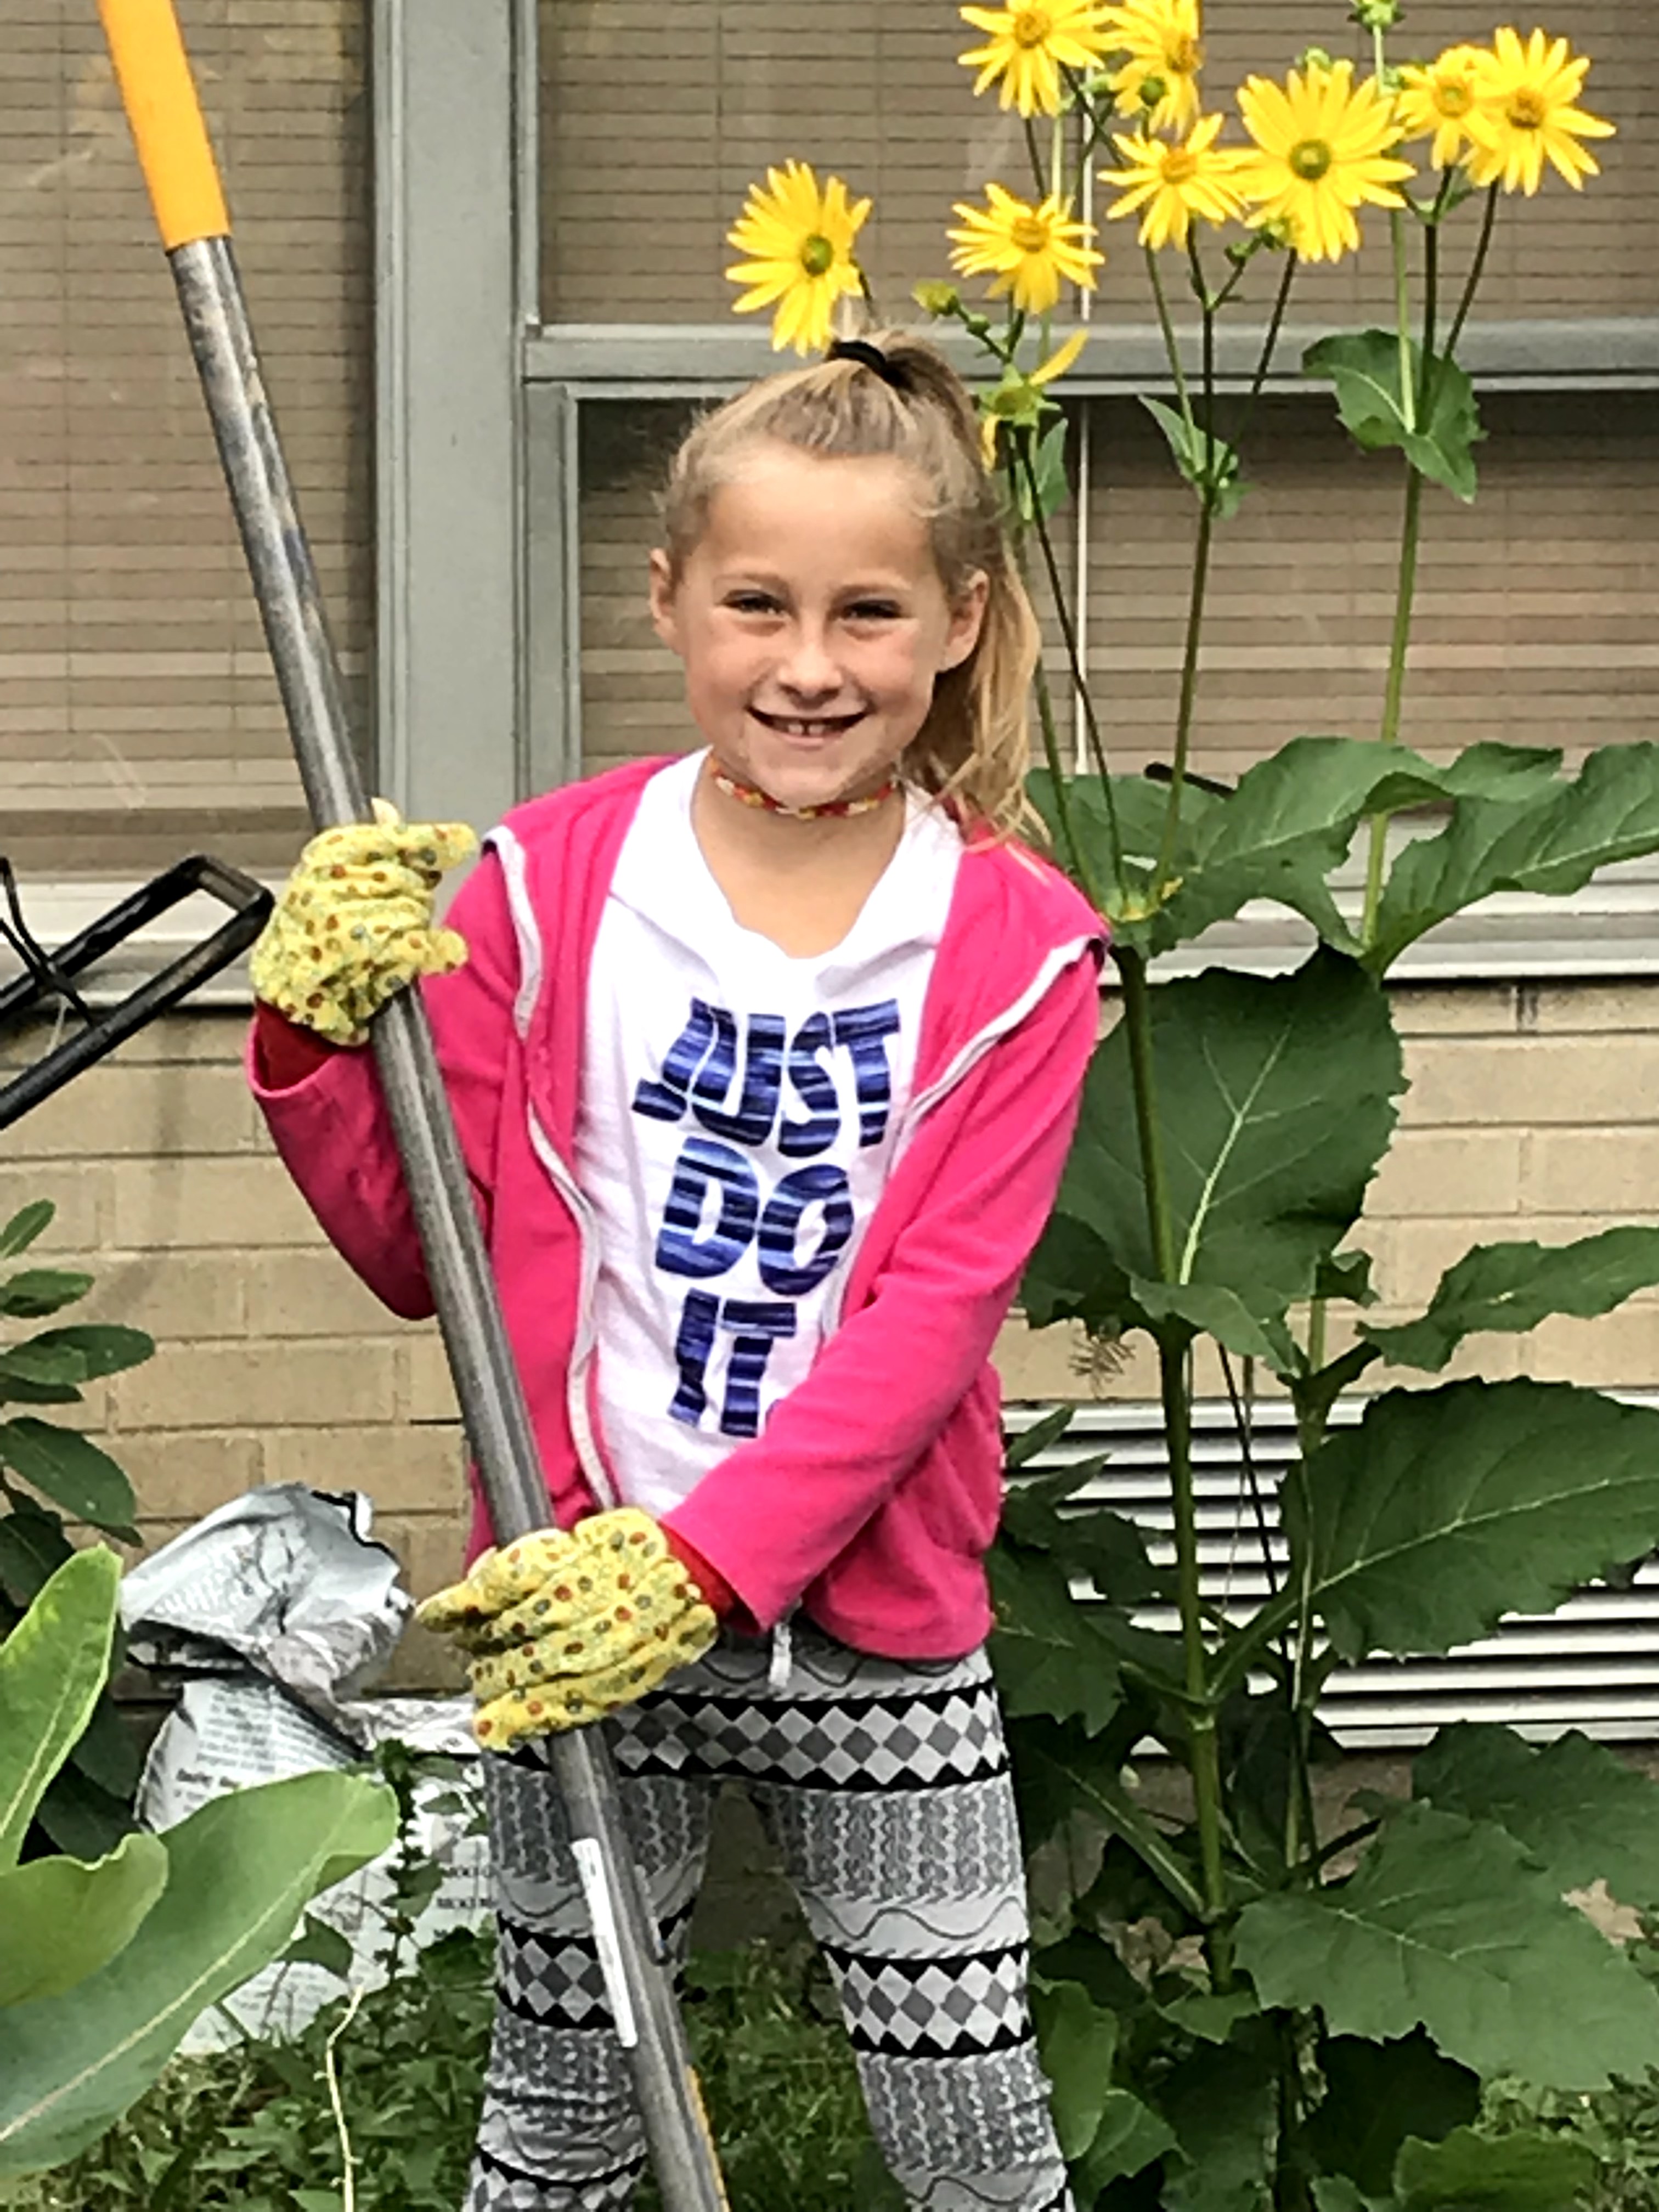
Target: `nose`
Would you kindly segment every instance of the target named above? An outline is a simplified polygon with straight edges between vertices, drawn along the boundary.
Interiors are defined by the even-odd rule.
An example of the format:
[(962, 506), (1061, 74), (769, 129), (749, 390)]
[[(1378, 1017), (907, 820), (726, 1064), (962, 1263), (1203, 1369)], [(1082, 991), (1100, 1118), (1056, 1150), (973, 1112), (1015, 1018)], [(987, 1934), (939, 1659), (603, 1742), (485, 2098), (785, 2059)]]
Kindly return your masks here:
[(836, 695), (842, 687), (842, 672), (822, 626), (804, 621), (793, 626), (776, 674), (781, 686), (801, 703), (819, 702)]

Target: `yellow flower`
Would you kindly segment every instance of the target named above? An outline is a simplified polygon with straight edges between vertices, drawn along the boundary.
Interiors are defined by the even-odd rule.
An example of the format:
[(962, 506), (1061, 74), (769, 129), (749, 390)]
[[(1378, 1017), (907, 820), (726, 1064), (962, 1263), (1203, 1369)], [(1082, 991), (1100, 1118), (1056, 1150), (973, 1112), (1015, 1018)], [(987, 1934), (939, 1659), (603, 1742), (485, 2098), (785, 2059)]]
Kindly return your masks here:
[(734, 303), (734, 312), (745, 313), (775, 304), (772, 342), (775, 350), (790, 345), (803, 355), (822, 350), (830, 337), (833, 311), (838, 298), (860, 291), (862, 280), (854, 251), (855, 237), (871, 209), (869, 198), (850, 203), (845, 182), (831, 175), (821, 187), (811, 166), (792, 160), (781, 169), (769, 169), (766, 186), (751, 185), (742, 215), (728, 235), (728, 243), (749, 258), (726, 269), (727, 279), (750, 287)]
[(980, 70), (973, 90), (976, 95), (1000, 78), (1000, 105), (1017, 107), (1021, 116), (1058, 113), (1061, 104), (1061, 69), (1087, 71), (1097, 66), (1105, 46), (1100, 24), (1104, 12), (1099, 0), (1046, 0), (1046, 4), (1023, 4), (1023, 0), (1012, 0), (998, 9), (964, 4), (959, 11), (964, 21), (988, 34), (988, 43), (960, 55), (962, 64)]
[(1158, 251), (1171, 244), (1185, 247), (1194, 216), (1216, 224), (1243, 216), (1244, 202), (1235, 179), (1247, 156), (1240, 150), (1215, 146), (1224, 118), (1217, 113), (1201, 118), (1184, 143), (1170, 143), (1143, 131), (1114, 137), (1121, 167), (1102, 173), (1102, 183), (1122, 188), (1119, 198), (1108, 211), (1108, 219), (1121, 219), (1144, 209), (1139, 239), (1142, 244)]
[(1121, 111), (1133, 116), (1143, 129), (1180, 131), (1196, 125), (1201, 107), (1196, 76), (1201, 65), (1200, 0), (1127, 0), (1127, 4), (1109, 7), (1108, 45), (1113, 54), (1127, 57), (1108, 76), (1107, 83)]
[(1467, 44), (1447, 48), (1431, 64), (1410, 64), (1401, 70), (1401, 87), (1395, 112), (1405, 137), (1409, 140), (1432, 136), (1430, 160), (1436, 168), (1449, 169), (1461, 159), (1469, 138), (1469, 120), (1478, 103), (1477, 73), (1481, 57), (1480, 50)]
[(1398, 185), (1413, 174), (1412, 165), (1392, 155), (1401, 135), (1392, 100), (1372, 78), (1354, 85), (1352, 62), (1291, 71), (1284, 84), (1254, 76), (1240, 89), (1238, 104), (1256, 151), (1245, 156), (1236, 181), (1247, 199), (1258, 204), (1253, 222), (1283, 224), (1293, 249), (1308, 260), (1334, 260), (1359, 246), (1360, 234), (1354, 211), (1362, 205), (1401, 206)]
[(986, 209), (958, 202), (953, 209), (964, 226), (948, 234), (954, 244), (951, 264), (963, 275), (992, 274), (991, 297), (1011, 296), (1014, 307), (1028, 313), (1048, 313), (1056, 304), (1064, 282), (1093, 289), (1093, 271), (1104, 258), (1087, 245), (1094, 226), (1069, 219), (1070, 203), (1055, 193), (1037, 204), (1020, 199), (994, 182), (986, 186)]
[(1600, 174), (1599, 164), (1577, 141), (1585, 137), (1604, 138), (1614, 135), (1614, 125), (1576, 106), (1589, 64), (1588, 57), (1572, 57), (1565, 39), (1548, 40), (1542, 29), (1534, 29), (1524, 47), (1516, 29), (1504, 27), (1495, 33), (1494, 52), (1480, 53), (1477, 83), (1479, 102), (1469, 119), (1469, 174), (1481, 186), (1501, 182), (1506, 191), (1534, 194), (1540, 186), (1546, 157), (1570, 185), (1581, 190), (1583, 176)]

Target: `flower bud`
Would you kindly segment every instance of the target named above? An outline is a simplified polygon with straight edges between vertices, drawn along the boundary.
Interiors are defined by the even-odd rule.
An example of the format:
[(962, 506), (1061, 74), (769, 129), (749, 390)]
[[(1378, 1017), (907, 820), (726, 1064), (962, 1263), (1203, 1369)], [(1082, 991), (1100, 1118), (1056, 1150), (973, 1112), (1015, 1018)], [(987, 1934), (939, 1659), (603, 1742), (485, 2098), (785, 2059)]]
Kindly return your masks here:
[(961, 306), (960, 295), (956, 287), (946, 282), (925, 281), (916, 284), (913, 292), (915, 301), (926, 314), (936, 319), (956, 313)]
[(1323, 48), (1310, 46), (1300, 55), (1296, 64), (1297, 69), (1304, 73), (1315, 70), (1331, 72), (1334, 65), (1332, 56)]
[(1156, 74), (1150, 74), (1140, 81), (1138, 89), (1138, 100), (1141, 107), (1149, 112), (1158, 108), (1168, 97), (1170, 88), (1167, 79)]
[(1389, 30), (1396, 24), (1401, 13), (1401, 0), (1355, 0), (1352, 19), (1364, 29), (1374, 32)]

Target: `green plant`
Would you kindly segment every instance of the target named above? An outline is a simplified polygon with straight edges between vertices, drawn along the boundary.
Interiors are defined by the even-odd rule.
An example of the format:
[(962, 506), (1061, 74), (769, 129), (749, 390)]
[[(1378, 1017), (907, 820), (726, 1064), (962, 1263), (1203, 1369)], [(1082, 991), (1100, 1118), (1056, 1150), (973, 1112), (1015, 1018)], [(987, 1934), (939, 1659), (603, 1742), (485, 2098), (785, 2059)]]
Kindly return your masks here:
[[(72, 1554), (65, 1518), (136, 1544), (135, 1502), (128, 1478), (111, 1458), (81, 1432), (30, 1410), (0, 1419), (0, 1644), (12, 1633), (49, 1578)], [(40, 1802), (22, 1850), (31, 1857), (56, 1849), (87, 1859), (108, 1850), (129, 1831), (140, 1764), (132, 1736), (104, 1687), (72, 1748)], [(138, 1364), (153, 1354), (153, 1341), (139, 1330), (111, 1325), (82, 1324), (48, 1328), (0, 1345), (0, 1405), (33, 1408), (78, 1403), (85, 1383)], [(0, 1319), (15, 1322), (46, 1319), (84, 1297), (94, 1279), (83, 1272), (29, 1266), (0, 1280)], [(44, 1199), (23, 1208), (0, 1229), (0, 1261), (24, 1254), (50, 1224), (56, 1209)]]
[[(1117, 1022), (1095, 1056), (1063, 1190), (1023, 1291), (1031, 1322), (1079, 1323), (1098, 1346), (1139, 1334), (1156, 1351), (1170, 1481), (1174, 1564), (1154, 1565), (1135, 1530), (1077, 1496), (1088, 1468), (1018, 1495), (995, 1565), (996, 1650), (1044, 1940), (1036, 1957), (1038, 2024), (1080, 2205), (1217, 2212), (1557, 2207), (1594, 2185), (1586, 2140), (1483, 2106), (1482, 2083), (1513, 2076), (1558, 2096), (1639, 2075), (1659, 2043), (1659, 1995), (1562, 1893), (1601, 1881), (1625, 1904), (1659, 1901), (1659, 1793), (1580, 1737), (1538, 1751), (1502, 1729), (1449, 1729), (1417, 1762), (1409, 1799), (1372, 1801), (1346, 1834), (1322, 1834), (1314, 1815), (1321, 1690), (1340, 1662), (1446, 1651), (1646, 1553), (1659, 1537), (1659, 1413), (1562, 1384), (1434, 1381), (1470, 1337), (1607, 1312), (1659, 1280), (1659, 1230), (1622, 1227), (1553, 1249), (1521, 1242), (1479, 1248), (1448, 1270), (1423, 1315), (1383, 1326), (1357, 1235), (1368, 1188), (1391, 1143), (1406, 1077), (1386, 987), (1395, 963), (1430, 929), (1497, 891), (1570, 894), (1606, 865), (1659, 850), (1659, 745), (1603, 747), (1567, 775), (1560, 751), (1486, 743), (1433, 760), (1402, 744), (1420, 541), (1433, 498), (1476, 496), (1481, 409), (1459, 353), (1505, 192), (1535, 191), (1545, 157), (1577, 185), (1612, 127), (1576, 105), (1589, 64), (1540, 31), (1401, 69), (1388, 53), (1398, 0), (1356, 0), (1350, 58), (1310, 50), (1280, 84), (1252, 78), (1237, 97), (1249, 146), (1219, 146), (1220, 115), (1200, 119), (1197, 0), (1037, 8), (970, 10), (988, 43), (963, 58), (1025, 118), (1030, 183), (957, 208), (956, 269), (994, 278), (983, 311), (947, 283), (916, 294), (980, 349), (985, 448), (1026, 574), (1043, 586), (1080, 732), (1069, 758), (1044, 671), (1035, 692), (1048, 769), (1033, 787), (1060, 860), (1112, 927)], [(1386, 327), (1325, 336), (1302, 359), (1357, 444), (1399, 472), (1402, 514), (1393, 620), (1375, 737), (1297, 735), (1226, 788), (1190, 774), (1213, 549), (1247, 494), (1251, 434), (1301, 267), (1358, 250), (1359, 206), (1385, 210), (1394, 312)], [(1145, 776), (1119, 773), (1107, 754), (1111, 712), (1081, 656), (1052, 520), (1069, 495), (1060, 389), (1086, 332), (1054, 343), (1061, 284), (1094, 285), (1085, 172), (1109, 137), (1114, 216), (1137, 212), (1170, 394), (1145, 400), (1196, 507), (1170, 758)], [(775, 342), (811, 344), (840, 293), (859, 289), (857, 227), (832, 222), (847, 187), (805, 175), (750, 195), (743, 311), (775, 304)], [(1198, 1376), (1220, 1375), (1259, 1509), (1268, 1601), (1255, 1610), (1206, 1601), (1191, 1435)], [(1314, 942), (1297, 972), (1268, 980), (1223, 967), (1154, 987), (1151, 963), (1257, 900), (1291, 910)], [(1289, 1561), (1270, 1544), (1251, 1411), (1264, 1372), (1294, 1405), (1299, 1453), (1277, 1500)], [(1149, 1741), (1185, 1772), (1190, 1810), (1163, 1812), (1135, 1787), (1132, 1758)], [(1372, 1396), (1358, 1426), (1331, 1426), (1335, 1401), (1385, 1364), (1424, 1380)], [(1255, 294), (1241, 391), (1224, 390), (1219, 330)], [(1474, 210), (1454, 312), (1443, 282), (1466, 208)], [(1188, 306), (1183, 337), (1163, 270), (1170, 254)], [(1431, 136), (1427, 174), (1405, 156)]]
[(0, 1651), (0, 2179), (52, 2166), (93, 2142), (154, 2081), (197, 2015), (279, 1953), (308, 1899), (386, 1848), (393, 1835), (394, 1802), (384, 1788), (353, 1776), (315, 1773), (217, 1797), (161, 1837), (130, 1832), (112, 1853), (91, 1863), (62, 1856), (18, 1863), (18, 1849), (41, 1797), (82, 1732), (106, 1679), (113, 1634), (119, 1566), (113, 1553), (100, 1547), (76, 1554), (52, 1574)]

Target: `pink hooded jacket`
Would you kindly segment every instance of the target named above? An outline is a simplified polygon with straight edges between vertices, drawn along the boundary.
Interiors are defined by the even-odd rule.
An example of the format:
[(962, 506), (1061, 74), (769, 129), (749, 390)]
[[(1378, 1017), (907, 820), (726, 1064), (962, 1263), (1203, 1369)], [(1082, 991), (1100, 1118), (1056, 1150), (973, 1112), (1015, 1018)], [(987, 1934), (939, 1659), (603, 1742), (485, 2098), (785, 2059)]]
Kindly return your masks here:
[[(999, 1385), (988, 1358), (1058, 1187), (1097, 1031), (1101, 921), (1059, 872), (1017, 846), (982, 846), (966, 853), (925, 1004), (914, 1087), (890, 1181), (853, 1257), (840, 1322), (808, 1377), (775, 1407), (763, 1434), (735, 1449), (665, 1520), (720, 1572), (762, 1627), (800, 1605), (820, 1626), (859, 1649), (897, 1657), (951, 1657), (974, 1648), (991, 1625), (983, 1558), (999, 1521), (1002, 1474)], [(510, 813), (447, 915), (471, 948), (464, 968), (423, 987), (558, 1522), (618, 1501), (596, 1419), (592, 1291), (599, 1261), (590, 1214), (572, 1174), (588, 965), (617, 858), (653, 760), (559, 789)], [(278, 1150), (329, 1237), (356, 1271), (395, 1313), (420, 1319), (433, 1310), (410, 1210), (370, 1055), (343, 1050), (289, 1088), (267, 1087), (251, 1053), (250, 1074)], [(489, 1540), (480, 1509), (473, 1548)]]

